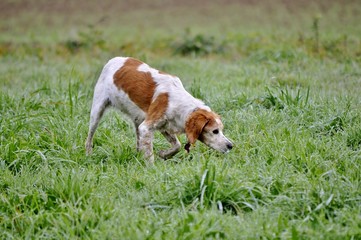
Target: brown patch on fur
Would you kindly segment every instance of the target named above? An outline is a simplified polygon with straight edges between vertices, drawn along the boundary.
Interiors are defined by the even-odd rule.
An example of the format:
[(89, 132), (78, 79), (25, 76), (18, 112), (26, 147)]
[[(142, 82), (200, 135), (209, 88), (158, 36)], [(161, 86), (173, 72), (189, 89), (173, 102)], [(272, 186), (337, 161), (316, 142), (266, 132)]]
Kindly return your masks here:
[(151, 104), (149, 107), (147, 117), (147, 121), (153, 123), (161, 118), (165, 113), (167, 109), (168, 105), (169, 97), (168, 93), (162, 93), (157, 96), (157, 97)]
[(215, 124), (217, 124), (215, 120), (215, 119), (220, 117), (218, 115), (212, 112), (207, 111), (203, 109), (199, 109), (191, 113), (186, 122), (185, 126), (185, 130), (188, 141), (190, 144), (194, 144), (195, 142), (200, 136), (202, 132), (206, 125), (210, 125), (211, 126)]
[(128, 58), (124, 64), (113, 76), (114, 82), (118, 89), (120, 89), (127, 93), (130, 99), (139, 107), (144, 111), (147, 112), (152, 100), (156, 87), (156, 83), (154, 82), (150, 72), (143, 72), (136, 70), (143, 62), (133, 58)]

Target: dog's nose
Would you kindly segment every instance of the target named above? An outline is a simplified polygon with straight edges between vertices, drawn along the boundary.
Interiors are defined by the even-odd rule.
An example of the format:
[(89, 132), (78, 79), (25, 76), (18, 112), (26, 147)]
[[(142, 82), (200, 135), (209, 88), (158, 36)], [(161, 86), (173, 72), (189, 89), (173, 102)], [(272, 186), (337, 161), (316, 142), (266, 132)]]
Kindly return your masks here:
[(230, 151), (233, 147), (232, 143), (227, 143), (227, 147)]

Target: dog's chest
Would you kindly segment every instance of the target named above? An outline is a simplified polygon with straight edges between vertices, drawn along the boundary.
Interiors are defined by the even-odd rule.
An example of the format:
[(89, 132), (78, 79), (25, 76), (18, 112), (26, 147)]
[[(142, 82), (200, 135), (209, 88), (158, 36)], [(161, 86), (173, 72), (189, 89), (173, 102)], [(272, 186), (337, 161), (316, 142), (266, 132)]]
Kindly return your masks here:
[(184, 126), (178, 121), (175, 120), (177, 119), (167, 119), (167, 120), (163, 126), (158, 129), (161, 131), (166, 131), (171, 134), (179, 134), (184, 133)]

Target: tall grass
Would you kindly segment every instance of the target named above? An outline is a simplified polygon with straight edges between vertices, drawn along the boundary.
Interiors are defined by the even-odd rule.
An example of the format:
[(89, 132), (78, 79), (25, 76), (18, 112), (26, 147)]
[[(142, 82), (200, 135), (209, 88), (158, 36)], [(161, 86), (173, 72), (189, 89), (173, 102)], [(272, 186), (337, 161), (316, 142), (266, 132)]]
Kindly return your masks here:
[[(348, 15), (339, 23), (333, 18), (343, 11), (360, 10), (356, 3), (345, 7), (333, 2), (332, 8), (323, 11), (323, 16), (315, 22), (315, 13), (307, 7), (301, 8), (299, 14), (291, 21), (284, 5), (279, 5), (279, 14), (270, 14), (270, 9), (258, 5), (244, 6), (205, 7), (220, 22), (211, 24), (199, 12), (182, 5), (178, 8), (172, 8), (172, 31), (163, 24), (158, 30), (154, 27), (165, 19), (157, 14), (161, 10), (128, 12), (121, 18), (132, 17), (135, 21), (120, 29), (118, 21), (110, 20), (106, 28), (100, 23), (77, 26), (75, 37), (68, 32), (68, 22), (62, 19), (64, 26), (58, 30), (64, 34), (60, 37), (51, 26), (41, 25), (42, 34), (31, 36), (31, 32), (38, 33), (36, 26), (28, 25), (29, 29), (19, 38), (26, 15), (1, 24), (6, 31), (0, 38), (0, 234), (1, 239), (293, 239), (361, 239), (361, 200), (360, 179), (361, 119), (359, 88), (360, 82), (360, 31), (352, 24), (359, 21), (359, 14)], [(94, 84), (105, 62), (114, 55), (133, 55), (162, 70), (179, 76), (190, 93), (202, 99), (222, 116), (226, 135), (234, 141), (235, 148), (227, 155), (219, 154), (198, 142), (189, 154), (183, 150), (167, 162), (157, 158), (154, 166), (149, 166), (136, 150), (134, 128), (115, 111), (108, 111), (101, 122), (94, 139), (94, 154), (86, 157), (84, 148)], [(157, 150), (169, 147), (161, 135), (157, 133), (154, 144)], [(139, 15), (149, 17), (149, 22), (139, 25)], [(192, 31), (184, 35), (187, 21)], [(175, 47), (191, 51), (178, 54)], [(185, 143), (185, 136), (180, 136), (181, 143)], [(95, 19), (82, 13), (85, 19)], [(272, 31), (275, 22), (280, 27)], [(350, 24), (343, 28), (342, 21)], [(64, 13), (58, 12), (57, 17), (62, 17)], [(287, 22), (297, 25), (287, 27)], [(239, 15), (239, 10), (248, 20)]]

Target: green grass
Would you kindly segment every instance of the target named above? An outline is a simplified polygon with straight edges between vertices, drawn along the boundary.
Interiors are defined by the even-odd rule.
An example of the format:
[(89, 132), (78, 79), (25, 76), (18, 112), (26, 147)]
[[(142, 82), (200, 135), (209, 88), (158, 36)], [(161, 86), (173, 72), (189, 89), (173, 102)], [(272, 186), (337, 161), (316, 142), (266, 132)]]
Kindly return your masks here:
[[(85, 7), (80, 4), (72, 8), (42, 11), (47, 1), (30, 1), (29, 9), (21, 9), (18, 1), (7, 1), (20, 8), (17, 14), (10, 12), (0, 20), (0, 163), (0, 239), (361, 239), (361, 98), (359, 92), (361, 81), (361, 33), (359, 28), (361, 5), (351, 1), (346, 4), (321, 1), (319, 5), (299, 4), (255, 4), (195, 5), (180, 4), (176, 7), (156, 0), (154, 5), (142, 7), (130, 6), (120, 16), (116, 15), (124, 5), (107, 8), (106, 20), (99, 21), (104, 15), (93, 1)], [(202, 99), (222, 116), (226, 135), (234, 141), (235, 147), (229, 154), (221, 155), (199, 143), (188, 155), (184, 150), (168, 161), (156, 159), (154, 166), (149, 166), (135, 148), (135, 135), (132, 126), (115, 111), (109, 111), (101, 122), (94, 139), (94, 153), (87, 157), (84, 148), (94, 85), (103, 66), (108, 59), (120, 55), (130, 55), (141, 59), (155, 67), (179, 76), (190, 93)], [(155, 140), (155, 150), (166, 148), (168, 143), (157, 133)], [(185, 144), (185, 136), (179, 138)]]

